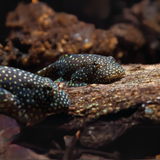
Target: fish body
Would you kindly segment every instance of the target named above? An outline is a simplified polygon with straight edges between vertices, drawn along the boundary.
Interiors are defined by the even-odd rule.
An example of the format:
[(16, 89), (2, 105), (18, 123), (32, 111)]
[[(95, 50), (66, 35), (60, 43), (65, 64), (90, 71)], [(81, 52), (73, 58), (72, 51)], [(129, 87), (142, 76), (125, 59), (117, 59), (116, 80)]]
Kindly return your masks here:
[(68, 86), (81, 86), (93, 83), (109, 83), (116, 80), (121, 78), (125, 75), (125, 71), (124, 70), (119, 64), (115, 62), (114, 58), (111, 56), (105, 56), (90, 54), (66, 54), (56, 62), (48, 66), (37, 72), (38, 75), (51, 78), (52, 80), (56, 80), (57, 78), (61, 78), (62, 80), (69, 81)]
[(70, 102), (68, 97), (65, 92), (59, 89), (59, 88), (51, 79), (39, 76), (35, 74), (22, 70), (10, 67), (2, 66), (0, 66), (0, 112), (15, 118), (16, 119), (23, 122), (35, 124), (43, 120), (47, 115), (48, 114), (53, 114), (61, 112), (65, 109), (70, 105)]

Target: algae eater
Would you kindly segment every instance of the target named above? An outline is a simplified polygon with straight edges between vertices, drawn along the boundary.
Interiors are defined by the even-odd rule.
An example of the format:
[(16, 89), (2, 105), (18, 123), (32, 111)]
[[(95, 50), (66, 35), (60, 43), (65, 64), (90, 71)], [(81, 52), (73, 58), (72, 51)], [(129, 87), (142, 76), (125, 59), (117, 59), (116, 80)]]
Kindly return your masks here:
[(105, 56), (90, 54), (67, 54), (63, 56), (58, 60), (58, 61), (48, 66), (37, 72), (37, 74), (44, 77), (48, 77), (54, 80), (58, 79), (58, 78), (62, 81), (69, 81), (67, 86), (80, 86), (87, 85), (93, 83), (109, 83), (113, 81), (121, 79), (125, 75), (125, 71), (119, 64), (115, 62), (114, 58), (111, 56)]
[(51, 79), (42, 77), (32, 73), (23, 70), (10, 67), (2, 66), (0, 66), (0, 113), (2, 113), (10, 116), (22, 122), (27, 123), (35, 124), (38, 123), (44, 119), (47, 115), (48, 114), (55, 114), (64, 111), (70, 105), (70, 101), (68, 97), (64, 91), (59, 89), (58, 87)]

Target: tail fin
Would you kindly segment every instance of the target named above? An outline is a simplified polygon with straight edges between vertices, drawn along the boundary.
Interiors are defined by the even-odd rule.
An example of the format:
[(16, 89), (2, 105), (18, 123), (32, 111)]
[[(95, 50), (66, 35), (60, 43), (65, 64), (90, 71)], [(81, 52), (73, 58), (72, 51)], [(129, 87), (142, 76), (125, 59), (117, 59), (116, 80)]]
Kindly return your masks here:
[(43, 77), (47, 77), (52, 79), (53, 80), (57, 80), (55, 79), (59, 78), (57, 74), (58, 74), (57, 67), (56, 68), (56, 63), (57, 62), (53, 63), (46, 67), (41, 70), (39, 70), (36, 74)]

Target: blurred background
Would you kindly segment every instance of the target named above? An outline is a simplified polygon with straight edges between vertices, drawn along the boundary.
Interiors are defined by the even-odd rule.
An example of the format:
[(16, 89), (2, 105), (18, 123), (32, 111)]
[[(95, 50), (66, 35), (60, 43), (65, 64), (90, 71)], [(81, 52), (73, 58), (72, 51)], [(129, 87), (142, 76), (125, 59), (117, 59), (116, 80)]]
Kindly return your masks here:
[[(1, 52), (0, 63), (3, 65), (8, 65), (28, 70), (35, 71), (56, 61), (64, 54), (83, 54), (85, 53), (112, 56), (121, 64), (137, 63), (146, 64), (154, 64), (160, 62), (160, 0), (93, 0), (45, 0), (37, 1), (40, 3), (34, 3), (30, 0), (19, 1), (17, 0), (4, 0), (0, 2), (0, 8), (1, 12), (0, 19), (0, 42), (3, 46)], [(11, 43), (5, 43), (9, 41)]]
[[(124, 8), (129, 8), (134, 4), (139, 2), (142, 0), (129, 0), (131, 1), (125, 0), (75, 0), (41, 0), (39, 1), (44, 2), (47, 4), (57, 12), (64, 12), (76, 15), (77, 16), (79, 20), (89, 23), (95, 24), (96, 28), (106, 29), (110, 27), (115, 21), (118, 17), (117, 16), (122, 13)], [(6, 17), (9, 11), (13, 11), (16, 7), (20, 1), (21, 0), (1, 0), (0, 3), (0, 12), (1, 10), (0, 19), (0, 43), (3, 43), (5, 39), (8, 35), (9, 30), (5, 26)], [(32, 1), (30, 0), (24, 0), (21, 2), (29, 3)]]

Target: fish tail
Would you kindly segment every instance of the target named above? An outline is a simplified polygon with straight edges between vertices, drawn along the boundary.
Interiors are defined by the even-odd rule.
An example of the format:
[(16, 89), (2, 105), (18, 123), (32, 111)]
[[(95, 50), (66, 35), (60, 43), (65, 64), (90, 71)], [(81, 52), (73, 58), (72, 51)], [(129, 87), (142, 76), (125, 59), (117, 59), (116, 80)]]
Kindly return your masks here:
[(57, 62), (56, 62), (54, 63), (53, 63), (46, 67), (38, 71), (36, 74), (43, 77), (47, 77), (53, 79), (51, 80), (56, 80), (58, 77), (59, 79), (58, 74)]

